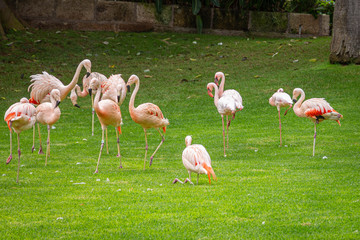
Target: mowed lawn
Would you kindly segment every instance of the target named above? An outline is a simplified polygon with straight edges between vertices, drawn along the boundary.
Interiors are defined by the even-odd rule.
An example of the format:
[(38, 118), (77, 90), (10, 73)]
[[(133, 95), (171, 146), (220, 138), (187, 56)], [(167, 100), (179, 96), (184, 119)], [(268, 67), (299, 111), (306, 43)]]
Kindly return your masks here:
[[(26, 32), (13, 32), (8, 35), (9, 40), (0, 42), (0, 111), (3, 115), (10, 105), (29, 95), (30, 76), (45, 71), (57, 77), (66, 84), (70, 82), (79, 63), (87, 57), (92, 63), (92, 71), (107, 75), (121, 73), (126, 81), (132, 73), (140, 77), (140, 88), (135, 101), (136, 106), (145, 102), (157, 104), (170, 122), (165, 135), (165, 142), (156, 155), (152, 166), (143, 170), (145, 143), (143, 129), (131, 120), (128, 108), (129, 92), (121, 108), (123, 123), (120, 145), (124, 169), (119, 169), (114, 128), (108, 127), (109, 153), (103, 152), (98, 174), (94, 174), (100, 147), (101, 129), (97, 117), (95, 121), (95, 135), (91, 136), (91, 105), (89, 97), (79, 99), (80, 109), (73, 107), (69, 98), (60, 103), (62, 115), (51, 131), (51, 154), (45, 167), (45, 155), (37, 155), (39, 144), (36, 136), (36, 151), (31, 153), (32, 129), (20, 134), (21, 153), (20, 182), (16, 184), (17, 158), (17, 134), (13, 133), (13, 160), (9, 165), (5, 163), (9, 153), (9, 129), (4, 121), (0, 126), (0, 239), (323, 239), (358, 239), (360, 228), (360, 164), (359, 104), (360, 66), (330, 65), (328, 60), (331, 38), (275, 39), (163, 33), (122, 33), (100, 32), (48, 31), (30, 30)], [(284, 147), (279, 147), (279, 131), (277, 109), (268, 104), (268, 99), (280, 86), (291, 96), (294, 88), (299, 87), (305, 91), (306, 98), (323, 97), (343, 116), (340, 127), (334, 120), (319, 123), (315, 157), (311, 157), (314, 125), (307, 119), (297, 117), (291, 109), (282, 119)], [(228, 157), (223, 156), (221, 118), (206, 90), (207, 83), (212, 81), (217, 70), (226, 73), (225, 89), (237, 89), (242, 96), (244, 108), (230, 124)], [(191, 135), (194, 143), (203, 144), (209, 152), (218, 181), (208, 182), (207, 176), (201, 174), (198, 185), (171, 184), (175, 177), (184, 180), (188, 175), (181, 158), (186, 135)], [(161, 140), (156, 130), (148, 130), (149, 157)], [(41, 126), (42, 139), (46, 148), (47, 127)], [(78, 83), (86, 73), (83, 68)], [(192, 174), (192, 180), (196, 183), (196, 174)]]

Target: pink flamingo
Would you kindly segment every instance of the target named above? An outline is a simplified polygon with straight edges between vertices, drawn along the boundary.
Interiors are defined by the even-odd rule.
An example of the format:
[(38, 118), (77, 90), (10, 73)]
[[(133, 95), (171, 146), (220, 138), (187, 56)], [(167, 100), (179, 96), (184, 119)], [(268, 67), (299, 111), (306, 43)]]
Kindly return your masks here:
[[(316, 131), (316, 124), (325, 120), (333, 120), (337, 121), (340, 126), (341, 126), (339, 119), (343, 117), (342, 115), (333, 109), (327, 101), (323, 98), (312, 98), (304, 101), (305, 97), (304, 91), (300, 88), (295, 88), (293, 91), (293, 100), (295, 103), (293, 109), (296, 115), (300, 117), (304, 117), (308, 118), (314, 122), (314, 130), (313, 153), (313, 157), (315, 153), (315, 144), (317, 132)], [(301, 95), (299, 100), (297, 102), (297, 96)]]
[(131, 96), (129, 103), (129, 110), (131, 118), (134, 122), (139, 124), (143, 127), (145, 135), (145, 143), (146, 141), (144, 164), (144, 171), (145, 169), (146, 159), (148, 147), (147, 138), (147, 129), (152, 128), (156, 128), (160, 135), (162, 140), (150, 158), (150, 166), (151, 166), (153, 158), (156, 153), (165, 140), (164, 136), (160, 132), (159, 128), (163, 128), (163, 132), (166, 133), (166, 128), (169, 124), (168, 119), (164, 118), (163, 113), (157, 105), (150, 103), (144, 103), (135, 108), (134, 103), (136, 95), (139, 89), (140, 83), (139, 77), (135, 75), (131, 75), (126, 85), (130, 87), (130, 86), (135, 83), (135, 88)]
[[(217, 72), (215, 75), (214, 81), (215, 83), (219, 88), (219, 98), (221, 98), (223, 96), (231, 96), (235, 100), (237, 111), (241, 110), (243, 107), (242, 102), (242, 98), (238, 91), (237, 91), (233, 89), (229, 89), (224, 91), (225, 80), (225, 76), (223, 72)], [(221, 81), (220, 87), (219, 85), (219, 81)]]
[[(46, 158), (45, 163), (45, 167), (47, 164), (47, 160), (50, 153), (50, 130), (52, 125), (56, 123), (59, 119), (61, 114), (61, 112), (58, 106), (60, 104), (61, 100), (61, 94), (59, 90), (57, 89), (53, 89), (50, 93), (50, 103), (48, 102), (44, 102), (39, 105), (36, 109), (36, 120), (37, 122), (47, 126), (48, 133), (47, 144)], [(40, 140), (40, 149), (42, 149), (41, 142)], [(39, 129), (39, 133), (40, 135), (40, 131)]]
[(125, 82), (123, 78), (122, 79), (122, 74), (114, 74), (116, 75), (112, 75), (109, 77), (109, 81), (111, 81), (117, 92), (117, 99), (119, 106), (121, 106), (126, 96), (127, 90)]
[[(227, 146), (229, 140), (228, 135), (228, 131), (231, 121), (231, 119), (227, 119), (229, 115), (232, 115), (232, 119), (234, 119), (235, 117), (235, 113), (240, 110), (242, 110), (242, 106), (238, 109), (237, 103), (235, 102), (234, 98), (228, 95), (223, 95), (220, 99), (219, 97), (218, 88), (216, 84), (212, 82), (213, 83), (208, 83), (207, 87), (208, 93), (209, 96), (214, 98), (214, 103), (222, 119), (223, 135), (224, 153), (224, 157), (226, 157), (225, 146), (225, 136), (224, 119), (224, 115), (226, 116), (227, 128)], [(211, 94), (213, 89), (215, 89), (215, 95)]]
[(173, 183), (179, 182), (182, 183), (186, 183), (188, 182), (192, 184), (191, 179), (191, 172), (197, 173), (197, 185), (199, 180), (199, 174), (208, 174), (209, 184), (211, 184), (210, 174), (212, 175), (214, 180), (217, 180), (216, 176), (211, 166), (211, 160), (209, 155), (204, 146), (199, 144), (191, 144), (192, 140), (192, 136), (187, 136), (185, 139), (186, 148), (184, 150), (182, 154), (182, 159), (183, 163), (189, 174), (189, 178), (186, 178), (184, 182), (183, 182), (176, 178), (174, 179)]
[(12, 105), (8, 109), (5, 114), (4, 119), (8, 126), (10, 131), (10, 154), (6, 162), (8, 165), (12, 159), (12, 128), (17, 135), (18, 149), (18, 161), (17, 178), (16, 182), (18, 183), (19, 179), (20, 159), (21, 153), (19, 136), (22, 131), (29, 129), (33, 127), (36, 121), (35, 114), (35, 107), (29, 103), (28, 99), (22, 98), (19, 102)]
[(111, 125), (117, 128), (117, 144), (118, 154), (117, 156), (120, 160), (120, 164), (119, 168), (122, 168), (119, 141), (119, 134), (121, 134), (121, 130), (122, 120), (120, 109), (116, 102), (108, 99), (100, 100), (101, 90), (100, 92), (101, 84), (99, 79), (93, 78), (90, 84), (90, 88), (89, 92), (91, 93), (93, 89), (97, 91), (94, 100), (94, 108), (102, 127), (102, 137), (100, 151), (95, 173), (98, 173), (98, 168), (101, 156), (102, 151), (104, 146), (104, 131), (107, 127), (107, 126)]
[(82, 67), (85, 67), (89, 76), (91, 69), (91, 64), (90, 60), (86, 59), (79, 64), (77, 68), (74, 76), (72, 80), (69, 84), (65, 86), (60, 80), (44, 71), (42, 74), (38, 74), (30, 76), (32, 82), (27, 90), (30, 91), (31, 98), (29, 102), (37, 105), (44, 102), (50, 102), (50, 92), (54, 89), (58, 89), (60, 92), (60, 101), (64, 100), (66, 97), (75, 86), (78, 81), (79, 75)]
[(281, 125), (280, 108), (283, 107), (289, 106), (289, 108), (285, 111), (284, 115), (286, 115), (288, 110), (292, 107), (293, 102), (288, 94), (284, 92), (282, 88), (279, 88), (272, 96), (269, 100), (269, 104), (273, 106), (276, 106), (277, 108), (279, 120), (280, 138), (280, 146), (282, 146), (282, 142)]

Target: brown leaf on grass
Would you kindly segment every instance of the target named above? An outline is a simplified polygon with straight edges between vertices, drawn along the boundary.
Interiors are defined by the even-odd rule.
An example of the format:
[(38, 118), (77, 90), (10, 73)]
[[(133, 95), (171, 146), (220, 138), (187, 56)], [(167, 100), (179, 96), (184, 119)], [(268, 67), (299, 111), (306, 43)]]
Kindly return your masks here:
[(152, 76), (150, 75), (144, 75), (145, 78), (152, 78)]

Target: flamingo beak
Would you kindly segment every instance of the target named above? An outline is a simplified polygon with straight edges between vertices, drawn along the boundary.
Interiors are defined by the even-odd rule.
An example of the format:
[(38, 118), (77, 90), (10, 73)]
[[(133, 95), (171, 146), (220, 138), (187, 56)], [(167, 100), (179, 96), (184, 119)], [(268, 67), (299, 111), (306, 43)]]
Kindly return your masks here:
[(126, 85), (127, 89), (127, 92), (130, 92), (131, 91), (130, 86), (131, 85)]
[(295, 104), (297, 101), (297, 99), (292, 99)]
[(208, 88), (208, 95), (213, 98), (214, 97), (211, 90)]
[(77, 104), (74, 104), (75, 107), (79, 108), (81, 107)]
[(120, 102), (120, 95), (117, 95), (117, 101)]
[(88, 90), (89, 96), (93, 95), (92, 94), (92, 89), (90, 87)]
[(60, 101), (56, 101), (56, 104), (54, 110), (57, 106), (58, 108), (58, 105), (62, 102)]
[(217, 77), (215, 77), (214, 81), (217, 86), (219, 86), (219, 81)]
[(89, 72), (86, 73), (86, 78), (88, 78), (89, 77), (91, 73)]

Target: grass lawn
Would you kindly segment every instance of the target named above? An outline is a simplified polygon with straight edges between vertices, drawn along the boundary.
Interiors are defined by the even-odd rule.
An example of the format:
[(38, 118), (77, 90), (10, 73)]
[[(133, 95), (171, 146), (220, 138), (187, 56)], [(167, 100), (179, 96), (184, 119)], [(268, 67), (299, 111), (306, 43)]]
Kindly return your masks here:
[[(42, 31), (31, 30), (27, 32), (15, 32), (8, 35), (9, 40), (0, 42), (0, 111), (3, 115), (9, 106), (24, 97), (28, 97), (29, 76), (46, 71), (62, 80), (66, 84), (70, 82), (78, 64), (85, 58), (92, 60), (92, 71), (108, 75), (122, 73), (125, 80), (132, 74), (137, 74), (142, 82), (134, 105), (149, 102), (159, 105), (170, 124), (167, 129), (165, 142), (156, 155), (152, 166), (143, 170), (145, 142), (142, 128), (131, 120), (128, 109), (130, 92), (121, 107), (123, 123), (120, 141), (123, 169), (118, 168), (115, 129), (109, 126), (109, 142), (110, 154), (103, 152), (98, 174), (94, 174), (101, 141), (100, 123), (95, 118), (95, 135), (91, 136), (91, 106), (89, 97), (79, 99), (80, 109), (73, 107), (68, 98), (60, 104), (62, 114), (51, 133), (51, 155), (45, 168), (45, 155), (31, 154), (32, 130), (20, 134), (21, 154), (20, 183), (16, 184), (17, 156), (16, 134), (13, 134), (13, 159), (9, 166), (5, 164), (9, 151), (9, 131), (4, 121), (0, 126), (0, 233), (0, 239), (267, 239), (359, 239), (360, 223), (360, 121), (359, 106), (360, 66), (330, 65), (328, 60), (331, 38), (277, 39), (232, 37), (165, 33), (118, 33), (104, 32)], [(283, 119), (283, 147), (279, 147), (278, 117), (276, 108), (269, 105), (268, 99), (280, 86), (291, 96), (293, 88), (300, 87), (306, 92), (306, 98), (325, 97), (335, 110), (343, 114), (342, 127), (333, 121), (325, 121), (318, 125), (316, 155), (312, 158), (313, 123), (307, 119), (297, 117), (292, 110)], [(226, 75), (225, 89), (237, 89), (242, 96), (244, 108), (231, 123), (229, 135), (230, 141), (227, 157), (223, 157), (221, 118), (206, 90), (206, 84), (214, 80), (214, 73), (222, 70)], [(187, 135), (192, 135), (193, 143), (203, 144), (209, 152), (218, 181), (209, 185), (207, 176), (201, 175), (198, 185), (171, 184), (175, 177), (184, 180), (188, 175), (182, 163), (181, 154), (185, 147), (184, 140)], [(160, 141), (156, 130), (148, 130), (149, 157)], [(41, 126), (42, 136), (46, 140), (46, 126)], [(196, 183), (196, 173), (192, 179)]]

